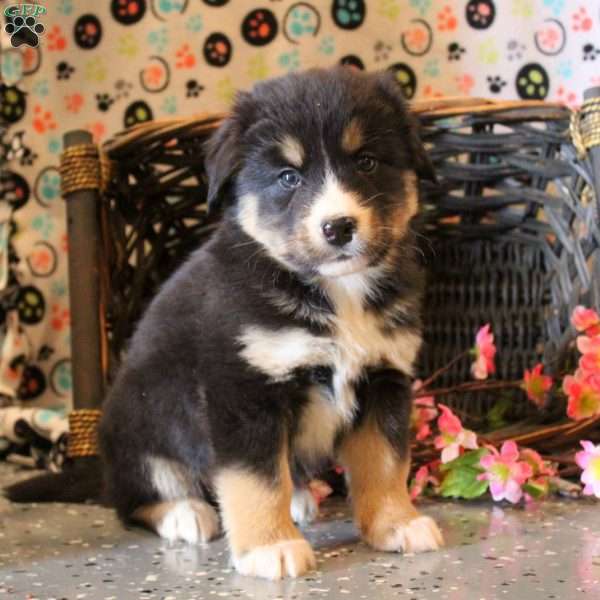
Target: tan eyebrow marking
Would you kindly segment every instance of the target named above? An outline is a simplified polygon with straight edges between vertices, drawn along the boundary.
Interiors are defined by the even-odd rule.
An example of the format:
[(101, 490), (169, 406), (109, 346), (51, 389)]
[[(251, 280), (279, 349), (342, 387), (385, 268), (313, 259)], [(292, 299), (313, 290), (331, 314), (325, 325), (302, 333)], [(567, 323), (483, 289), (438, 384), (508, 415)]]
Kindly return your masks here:
[(287, 134), (280, 143), (279, 146), (283, 156), (292, 166), (300, 168), (302, 166), (304, 159), (304, 148), (298, 139)]
[(341, 144), (344, 151), (348, 153), (353, 153), (360, 149), (363, 144), (363, 128), (358, 118), (353, 118), (343, 131)]

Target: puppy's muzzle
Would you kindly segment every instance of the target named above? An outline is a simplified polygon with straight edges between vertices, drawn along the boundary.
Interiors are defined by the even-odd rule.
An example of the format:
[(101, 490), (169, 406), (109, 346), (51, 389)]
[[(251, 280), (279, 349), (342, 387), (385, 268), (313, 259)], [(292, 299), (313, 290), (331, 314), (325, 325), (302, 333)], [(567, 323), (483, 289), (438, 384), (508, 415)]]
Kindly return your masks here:
[(322, 232), (327, 242), (331, 245), (337, 247), (344, 247), (352, 241), (357, 230), (357, 222), (355, 218), (351, 217), (343, 217), (325, 221), (322, 225)]

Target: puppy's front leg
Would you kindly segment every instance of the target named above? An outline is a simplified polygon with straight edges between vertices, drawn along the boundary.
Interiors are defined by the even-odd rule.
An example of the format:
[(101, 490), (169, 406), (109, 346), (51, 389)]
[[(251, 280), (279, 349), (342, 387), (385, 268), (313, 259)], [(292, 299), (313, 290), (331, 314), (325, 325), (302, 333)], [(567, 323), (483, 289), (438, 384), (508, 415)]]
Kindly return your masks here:
[(443, 544), (443, 538), (435, 522), (429, 517), (420, 515), (411, 502), (407, 487), (407, 479), (410, 467), (409, 430), (411, 403), (411, 392), (409, 379), (398, 371), (385, 370), (369, 374), (369, 378), (356, 389), (361, 408), (361, 414), (355, 428), (345, 436), (340, 445), (340, 460), (349, 472), (349, 481), (355, 519), (364, 539), (374, 548), (385, 551), (418, 552), (437, 549)]
[(216, 477), (216, 486), (223, 522), (227, 535), (235, 568), (242, 574), (277, 579), (288, 576), (296, 577), (315, 567), (316, 563), (312, 549), (293, 523), (290, 513), (290, 505), (293, 487), (286, 450), (282, 449), (279, 458), (270, 473), (261, 464), (259, 469), (241, 466), (224, 467)]

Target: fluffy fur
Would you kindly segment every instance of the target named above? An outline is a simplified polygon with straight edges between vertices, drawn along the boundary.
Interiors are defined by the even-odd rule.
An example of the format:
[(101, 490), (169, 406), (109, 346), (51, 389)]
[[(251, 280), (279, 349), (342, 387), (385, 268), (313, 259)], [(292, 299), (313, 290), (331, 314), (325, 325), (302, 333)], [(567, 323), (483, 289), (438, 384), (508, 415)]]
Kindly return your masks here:
[[(143, 523), (165, 537), (193, 542), (208, 540), (216, 534), (216, 515), (212, 506), (218, 507), (236, 568), (242, 573), (272, 578), (300, 575), (315, 565), (312, 550), (292, 521), (291, 498), (302, 498), (308, 476), (334, 456), (348, 471), (357, 524), (368, 542), (383, 551), (430, 550), (442, 543), (434, 522), (417, 514), (405, 489), (409, 465), (410, 375), (420, 344), (419, 306), (422, 284), (410, 222), (417, 209), (417, 177), (433, 175), (397, 85), (390, 75), (366, 75), (338, 69), (308, 71), (261, 83), (251, 92), (240, 94), (230, 115), (206, 149), (210, 210), (223, 210), (223, 219), (213, 239), (168, 280), (149, 307), (131, 341), (127, 356), (106, 401), (100, 436), (109, 492), (121, 518)], [(342, 219), (351, 224), (332, 241), (331, 230)]]

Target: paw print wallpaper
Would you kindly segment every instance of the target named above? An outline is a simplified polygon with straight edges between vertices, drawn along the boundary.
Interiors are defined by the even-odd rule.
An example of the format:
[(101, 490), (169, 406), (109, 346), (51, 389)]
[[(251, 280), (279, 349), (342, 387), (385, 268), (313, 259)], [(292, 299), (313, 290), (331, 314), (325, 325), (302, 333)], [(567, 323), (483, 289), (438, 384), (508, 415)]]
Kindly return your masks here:
[(46, 9), (36, 16), (6, 16), (6, 9), (19, 3), (9, 0), (0, 0), (2, 19), (0, 37), (0, 402), (69, 408), (71, 399), (70, 336), (65, 208), (60, 196), (59, 157), (65, 130), (87, 128), (100, 143), (122, 129), (149, 120), (226, 109), (237, 89), (248, 89), (255, 81), (307, 67), (343, 64), (356, 69), (392, 69), (409, 99), (431, 98), (447, 95), (473, 95), (490, 97), (557, 100), (575, 108), (587, 87), (600, 84), (600, 0), (334, 0), (306, 2), (283, 0), (38, 0), (36, 4)]

